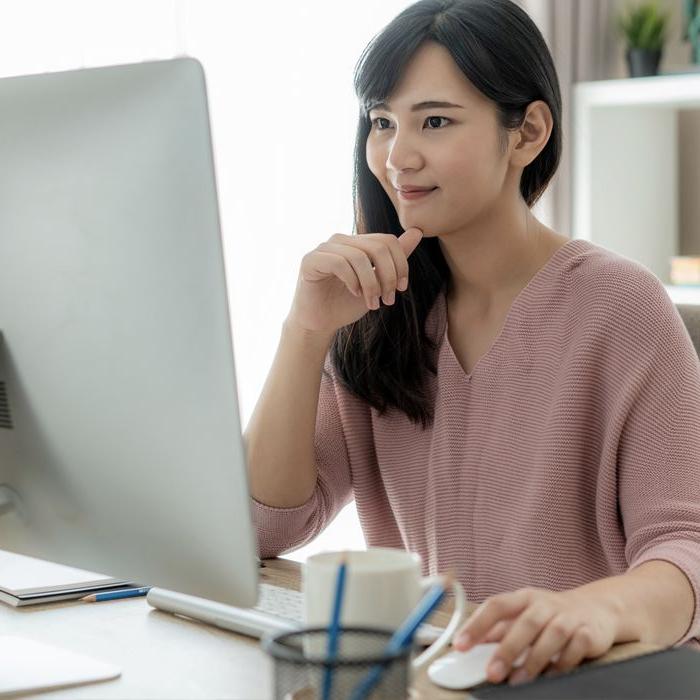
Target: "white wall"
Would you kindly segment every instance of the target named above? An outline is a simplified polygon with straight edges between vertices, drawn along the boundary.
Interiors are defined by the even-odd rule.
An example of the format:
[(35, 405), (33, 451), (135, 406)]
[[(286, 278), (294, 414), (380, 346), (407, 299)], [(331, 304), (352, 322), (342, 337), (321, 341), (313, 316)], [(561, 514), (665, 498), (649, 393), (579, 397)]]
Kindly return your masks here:
[[(187, 52), (200, 58), (207, 69), (220, 192), (242, 423), (245, 427), (262, 388), (278, 343), (281, 324), (289, 310), (302, 256), (334, 233), (352, 233), (352, 156), (358, 108), (352, 85), (353, 68), (368, 40), (409, 2), (349, 3), (314, 1), (266, 3), (264, 14), (254, 9), (243, 16), (245, 4), (234, 5), (240, 12), (220, 13), (221, 2), (186, 2), (183, 21)], [(352, 502), (315, 541), (289, 555), (300, 562), (313, 552), (338, 548), (365, 548), (364, 540)]]
[[(306, 0), (245, 3), (204, 0), (30, 0), (12, 2), (0, 0), (0, 77), (169, 58), (183, 54), (198, 57), (206, 72), (218, 183), (242, 427), (247, 424), (265, 380), (277, 346), (282, 321), (288, 313), (302, 255), (336, 232), (352, 233), (351, 177), (357, 105), (352, 83), (353, 68), (368, 40), (410, 2), (358, 0), (352, 3)], [(327, 548), (365, 548), (355, 509), (351, 503), (316, 541), (291, 555), (300, 560), (312, 552)]]

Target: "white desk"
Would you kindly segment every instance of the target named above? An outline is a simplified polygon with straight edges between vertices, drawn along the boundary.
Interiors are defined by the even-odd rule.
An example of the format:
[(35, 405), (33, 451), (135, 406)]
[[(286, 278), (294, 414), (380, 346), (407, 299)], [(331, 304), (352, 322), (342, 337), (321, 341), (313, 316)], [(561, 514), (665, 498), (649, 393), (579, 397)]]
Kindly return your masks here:
[[(67, 648), (122, 667), (122, 674), (118, 679), (46, 692), (22, 697), (61, 698), (234, 698), (238, 700), (266, 700), (272, 697), (272, 663), (257, 640), (152, 609), (144, 597), (94, 603), (71, 601), (15, 608), (0, 603), (0, 633), (25, 637)], [(266, 567), (261, 570), (261, 581), (299, 589), (300, 565), (290, 559), (265, 560)], [(429, 681), (423, 671), (417, 678), (410, 696), (412, 700), (431, 698), (450, 700), (467, 697), (465, 692), (440, 690)], [(635, 643), (618, 645), (594, 664), (652, 651), (657, 647)], [(446, 624), (451, 610), (451, 601), (445, 601), (433, 618), (436, 624)], [(476, 608), (469, 604), (468, 613)]]
[(257, 641), (199, 623), (191, 622), (151, 608), (144, 597), (89, 604), (69, 601), (15, 609), (5, 605), (0, 605), (0, 628), (3, 634), (22, 636), (69, 649), (121, 667), (123, 673), (118, 679), (40, 693), (41, 698), (233, 698), (271, 698), (271, 663)]

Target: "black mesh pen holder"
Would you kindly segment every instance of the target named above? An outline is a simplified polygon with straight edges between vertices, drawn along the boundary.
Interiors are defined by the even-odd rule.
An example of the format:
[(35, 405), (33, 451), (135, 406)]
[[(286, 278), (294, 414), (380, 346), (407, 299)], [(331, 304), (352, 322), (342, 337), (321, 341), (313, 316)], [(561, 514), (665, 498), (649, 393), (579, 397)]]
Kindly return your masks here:
[[(324, 690), (330, 682), (330, 697), (334, 700), (365, 700), (394, 699), (407, 700), (411, 678), (411, 659), (415, 646), (410, 646), (396, 653), (385, 655), (384, 651), (394, 631), (359, 627), (344, 627), (338, 638), (337, 652), (334, 660), (329, 661), (326, 652), (328, 641), (328, 627), (310, 627), (293, 631), (263, 636), (261, 643), (266, 652), (273, 658), (274, 692), (273, 697), (277, 700), (324, 700)], [(367, 689), (368, 676), (373, 673), (378, 680), (371, 690)]]

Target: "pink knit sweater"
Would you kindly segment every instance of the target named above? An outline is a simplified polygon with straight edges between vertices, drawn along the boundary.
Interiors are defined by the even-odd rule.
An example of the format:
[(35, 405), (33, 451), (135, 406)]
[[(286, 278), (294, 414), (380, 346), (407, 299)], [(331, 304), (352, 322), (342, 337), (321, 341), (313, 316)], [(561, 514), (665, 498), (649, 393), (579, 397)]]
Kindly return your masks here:
[(250, 499), (261, 558), (277, 556), (310, 542), (353, 497), (367, 545), (403, 548), (421, 554), (425, 576), (454, 569), (470, 600), (477, 603), (494, 594), (527, 586), (561, 590), (620, 573), (651, 559), (664, 559), (681, 567), (692, 585), (696, 603), (691, 625), (676, 645), (700, 646), (700, 539), (700, 362), (683, 321), (659, 279), (647, 267), (589, 241), (574, 238), (558, 249), (514, 300), (497, 340), (467, 376), (448, 342), (445, 297), (440, 296), (427, 318), (426, 330), (440, 340), (437, 377), (428, 374), (436, 413), (433, 426), (425, 430), (392, 408), (383, 417), (340, 385), (327, 355), (318, 404), (315, 445), (319, 474), (315, 491), (305, 504), (292, 508), (274, 508)]

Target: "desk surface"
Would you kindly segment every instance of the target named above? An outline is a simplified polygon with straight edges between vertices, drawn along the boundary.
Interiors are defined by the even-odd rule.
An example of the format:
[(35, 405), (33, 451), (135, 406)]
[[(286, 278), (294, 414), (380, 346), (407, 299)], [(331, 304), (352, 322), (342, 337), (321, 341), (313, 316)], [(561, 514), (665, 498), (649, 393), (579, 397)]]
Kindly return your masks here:
[[(63, 647), (120, 666), (123, 674), (118, 679), (41, 693), (30, 697), (56, 698), (232, 698), (243, 700), (268, 699), (272, 697), (272, 662), (259, 645), (259, 640), (153, 609), (143, 597), (95, 603), (69, 601), (15, 608), (0, 603), (0, 628), (3, 634), (22, 636)], [(269, 559), (261, 570), (261, 581), (299, 590), (301, 565), (288, 559)], [(427, 698), (445, 699), (464, 698), (466, 692), (441, 690), (431, 683), (423, 670), (416, 677), (411, 693), (412, 700)], [(639, 643), (615, 645), (604, 657), (587, 663), (597, 664), (653, 651), (658, 647)], [(451, 613), (451, 601), (447, 600), (429, 620), (434, 624), (445, 626)], [(477, 607), (470, 603), (468, 613)]]

